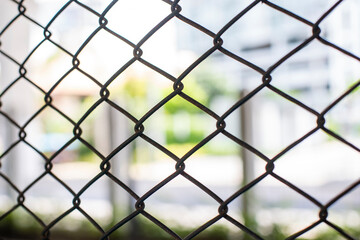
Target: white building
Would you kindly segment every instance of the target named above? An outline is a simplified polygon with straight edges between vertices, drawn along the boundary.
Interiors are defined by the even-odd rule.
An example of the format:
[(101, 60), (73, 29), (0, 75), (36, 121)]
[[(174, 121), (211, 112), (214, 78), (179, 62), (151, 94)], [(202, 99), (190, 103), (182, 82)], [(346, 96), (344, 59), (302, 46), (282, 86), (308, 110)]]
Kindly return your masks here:
[[(271, 72), (272, 80), (271, 84), (320, 113), (360, 78), (360, 70), (358, 61), (314, 39), (309, 44), (289, 58)], [(224, 48), (261, 68), (265, 71), (287, 54), (312, 36), (312, 27), (265, 4), (259, 2), (227, 30), (222, 36)], [(316, 116), (291, 103), (267, 90), (260, 92), (271, 98), (264, 98), (254, 97), (254, 101), (259, 101), (254, 108), (256, 125), (259, 126), (255, 139), (262, 148), (271, 149), (279, 145), (286, 146), (316, 126)], [(360, 55), (360, 3), (356, 1), (344, 1), (320, 23), (321, 37), (356, 55)], [(183, 11), (180, 13), (198, 23), (216, 34), (227, 23), (253, 1), (228, 1), (180, 1)], [(217, 51), (210, 58), (219, 71), (226, 72), (230, 89), (235, 85), (241, 90), (245, 88), (250, 91), (262, 83), (262, 75), (250, 68)], [(359, 143), (359, 133), (354, 132), (355, 124), (359, 122), (359, 111), (355, 111), (354, 104), (348, 101), (360, 101), (349, 96), (347, 105), (344, 109), (335, 108), (324, 117), (339, 128), (333, 130), (352, 138)], [(335, 3), (323, 1), (271, 1), (313, 23), (317, 22), (320, 17)], [(190, 30), (183, 24), (179, 24), (179, 47), (193, 51), (199, 54), (203, 53), (204, 45), (208, 46), (207, 37), (199, 38), (195, 29)], [(271, 121), (272, 128), (267, 127)], [(325, 125), (330, 128), (335, 126)]]

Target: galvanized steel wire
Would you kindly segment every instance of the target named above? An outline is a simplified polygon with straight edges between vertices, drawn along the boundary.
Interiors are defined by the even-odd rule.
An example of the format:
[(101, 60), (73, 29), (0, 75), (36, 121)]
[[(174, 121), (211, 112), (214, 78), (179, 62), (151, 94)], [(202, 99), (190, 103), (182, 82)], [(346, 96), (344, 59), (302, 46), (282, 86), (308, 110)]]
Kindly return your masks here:
[[(359, 186), (360, 180), (355, 181), (325, 204), (274, 172), (276, 161), (289, 151), (318, 131), (322, 131), (360, 153), (359, 147), (325, 126), (327, 114), (330, 110), (342, 101), (360, 85), (360, 81), (356, 82), (334, 101), (321, 111), (317, 111), (294, 97), (274, 86), (272, 73), (292, 56), (301, 50), (311, 42), (316, 41), (343, 54), (355, 60), (360, 61), (358, 56), (322, 37), (320, 24), (344, 1), (338, 1), (319, 17), (315, 23), (269, 1), (263, 0), (254, 1), (235, 16), (217, 32), (213, 32), (206, 27), (182, 15), (181, 0), (172, 1), (168, 0), (163, 1), (170, 6), (168, 15), (155, 26), (138, 42), (133, 42), (108, 27), (107, 13), (119, 1), (113, 0), (103, 12), (98, 12), (80, 1), (70, 0), (61, 8), (45, 26), (42, 25), (29, 16), (23, 0), (12, 0), (18, 7), (18, 14), (0, 31), (0, 39), (5, 32), (10, 31), (13, 24), (22, 17), (43, 29), (43, 39), (33, 48), (24, 61), (19, 62), (13, 57), (11, 52), (7, 52), (0, 47), (0, 53), (19, 67), (19, 75), (0, 92), (0, 100), (17, 81), (26, 81), (38, 89), (43, 94), (44, 100), (43, 106), (37, 111), (23, 124), (18, 123), (10, 114), (3, 110), (3, 106), (0, 101), (0, 114), (8, 120), (18, 131), (18, 139), (7, 148), (0, 156), (1, 160), (19, 144), (23, 143), (33, 149), (44, 161), (44, 172), (22, 190), (1, 170), (0, 176), (17, 194), (17, 203), (9, 209), (0, 217), (0, 221), (17, 209), (22, 208), (30, 214), (43, 228), (42, 235), (44, 239), (51, 239), (50, 233), (55, 225), (76, 209), (102, 234), (101, 239), (111, 239), (112, 233), (139, 215), (143, 216), (158, 226), (166, 232), (170, 239), (192, 239), (200, 233), (217, 222), (221, 219), (228, 221), (254, 239), (263, 239), (261, 235), (248, 227), (228, 213), (228, 205), (233, 201), (267, 177), (272, 177), (310, 201), (319, 209), (319, 219), (305, 228), (300, 230), (287, 237), (294, 240), (323, 222), (347, 239), (355, 239), (355, 237), (328, 219), (328, 209), (350, 192)], [(317, 120), (314, 124), (314, 128), (271, 158), (268, 157), (256, 148), (228, 131), (226, 124), (229, 115), (238, 109), (263, 89), (267, 89), (275, 93), (285, 101), (290, 101), (315, 116)], [(274, 11), (284, 14), (312, 29), (312, 35), (266, 69), (260, 67), (225, 48), (222, 36), (229, 28), (259, 4), (265, 4)], [(186, 172), (186, 160), (217, 135), (223, 135), (243, 148), (248, 150), (266, 162), (266, 168), (262, 175), (240, 188), (229, 197), (224, 199)], [(211, 109), (205, 106), (183, 91), (185, 83), (183, 79), (214, 52), (223, 54), (261, 74), (258, 86), (240, 99), (222, 115), (218, 115)], [(181, 237), (162, 222), (148, 212), (146, 206), (146, 200), (160, 189), (180, 175), (184, 177), (218, 203), (218, 215), (209, 220), (185, 237)], [(213, 132), (206, 137), (183, 156), (179, 157), (146, 134), (144, 123), (155, 113), (174, 97), (180, 97), (205, 113), (216, 121)], [(156, 66), (142, 58), (143, 53), (142, 45), (173, 18), (178, 19), (192, 28), (212, 38), (214, 44), (177, 77)], [(132, 189), (110, 172), (113, 157), (137, 138), (141, 138), (174, 160), (175, 171), (143, 195), (139, 195)], [(138, 62), (167, 78), (173, 84), (173, 91), (160, 101), (140, 118), (136, 118), (133, 114), (109, 98), (111, 93), (108, 88), (113, 81), (135, 62)], [(85, 191), (101, 178), (109, 178), (125, 190), (135, 201), (135, 210), (130, 214), (116, 223), (108, 230), (103, 229), (98, 222), (81, 207), (81, 198)], [(81, 63), (78, 57), (100, 30), (105, 31), (122, 41), (133, 49), (133, 56), (110, 77), (106, 82), (102, 83), (81, 68)], [(133, 122), (133, 133), (107, 156), (102, 154), (87, 141), (82, 135), (83, 131), (82, 124), (96, 108), (106, 103)], [(75, 191), (60, 178), (52, 172), (53, 159), (63, 151), (77, 139), (102, 160), (99, 173), (92, 179), (79, 191)], [(97, 100), (77, 122), (72, 119), (52, 103), (52, 95), (54, 91), (70, 73), (75, 70), (81, 72), (94, 82), (99, 87), (99, 95)], [(73, 137), (49, 157), (27, 141), (27, 126), (47, 108), (53, 109), (73, 126)], [(50, 176), (62, 185), (73, 197), (72, 207), (47, 224), (37, 214), (26, 206), (26, 193), (45, 176)], [(98, 25), (74, 54), (58, 43), (52, 37), (51, 28), (52, 24), (70, 4), (85, 10), (98, 18)], [(43, 43), (50, 43), (72, 58), (72, 67), (47, 91), (40, 87), (35, 81), (27, 76), (26, 63)]]

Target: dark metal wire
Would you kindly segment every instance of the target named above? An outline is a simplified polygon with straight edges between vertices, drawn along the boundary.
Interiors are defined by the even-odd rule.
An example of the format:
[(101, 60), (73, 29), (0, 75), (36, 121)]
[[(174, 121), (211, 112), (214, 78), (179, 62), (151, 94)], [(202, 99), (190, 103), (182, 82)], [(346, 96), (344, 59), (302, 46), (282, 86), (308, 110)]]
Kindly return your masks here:
[[(33, 149), (44, 161), (44, 172), (31, 182), (22, 190), (0, 169), (0, 176), (18, 195), (16, 204), (0, 216), (0, 221), (17, 209), (22, 208), (32, 216), (43, 228), (42, 235), (44, 239), (50, 239), (50, 233), (54, 225), (77, 209), (102, 235), (101, 239), (109, 239), (112, 233), (139, 215), (143, 216), (163, 230), (173, 239), (191, 239), (223, 218), (254, 239), (263, 239), (260, 235), (228, 214), (228, 205), (237, 198), (260, 182), (267, 176), (271, 176), (310, 201), (313, 205), (319, 209), (319, 219), (312, 224), (286, 238), (295, 239), (321, 223), (326, 224), (347, 239), (355, 239), (350, 233), (328, 220), (328, 209), (347, 194), (359, 186), (360, 179), (353, 183), (327, 203), (323, 204), (304, 190), (299, 188), (274, 172), (275, 163), (280, 157), (316, 132), (322, 131), (355, 150), (360, 152), (358, 147), (325, 126), (326, 114), (360, 85), (360, 80), (353, 85), (321, 112), (316, 110), (272, 85), (272, 72), (311, 42), (316, 41), (360, 62), (360, 57), (327, 40), (320, 35), (321, 31), (320, 23), (341, 4), (342, 0), (335, 3), (314, 23), (278, 5), (266, 0), (256, 0), (243, 9), (216, 33), (181, 14), (182, 9), (179, 4), (180, 0), (171, 1), (167, 0), (162, 1), (169, 5), (169, 14), (148, 32), (139, 42), (135, 43), (109, 28), (106, 16), (110, 9), (116, 4), (118, 0), (113, 0), (101, 14), (85, 4), (76, 0), (71, 0), (62, 6), (47, 24), (43, 26), (31, 17), (27, 15), (24, 0), (18, 1), (12, 0), (18, 7), (18, 12), (0, 32), (0, 54), (18, 66), (19, 75), (0, 92), (0, 114), (14, 127), (19, 130), (18, 139), (7, 148), (0, 156), (0, 160), (9, 154), (18, 144), (23, 143)], [(235, 136), (226, 129), (226, 123), (228, 116), (265, 88), (275, 93), (285, 100), (293, 103), (317, 117), (316, 127), (278, 153), (275, 157), (269, 158), (253, 146)], [(221, 37), (229, 28), (260, 3), (264, 4), (276, 11), (286, 15), (312, 29), (312, 35), (266, 69), (262, 68), (227, 49), (223, 45), (224, 41)], [(265, 172), (251, 182), (246, 184), (226, 199), (222, 199), (215, 193), (185, 171), (186, 160), (217, 135), (223, 135), (240, 146), (252, 152), (267, 163)], [(182, 91), (184, 87), (183, 79), (214, 52), (221, 53), (254, 70), (262, 75), (261, 81), (256, 88), (240, 99), (221, 116)], [(181, 237), (160, 221), (146, 211), (145, 203), (147, 199), (167, 184), (180, 175), (185, 178), (219, 204), (218, 214), (185, 237)], [(176, 96), (180, 97), (216, 120), (215, 130), (180, 158), (145, 133), (144, 123), (157, 111)], [(175, 18), (213, 39), (213, 45), (177, 77), (156, 66), (142, 58), (143, 53), (142, 46), (148, 40), (169, 21)], [(168, 156), (175, 161), (175, 171), (147, 192), (141, 196), (110, 172), (112, 158), (137, 138), (141, 138)], [(173, 91), (159, 102), (139, 119), (109, 98), (110, 94), (108, 87), (113, 81), (136, 61), (160, 74), (173, 83)], [(135, 201), (135, 210), (127, 216), (116, 223), (106, 232), (81, 206), (81, 197), (95, 182), (106, 176), (127, 192)], [(122, 66), (103, 84), (80, 67), (79, 55), (101, 29), (107, 32), (133, 48), (133, 56)], [(134, 123), (134, 132), (107, 156), (102, 154), (86, 140), (82, 136), (82, 123), (91, 115), (94, 110), (102, 104), (107, 104), (122, 114)], [(62, 152), (77, 139), (102, 160), (99, 173), (77, 192), (52, 172), (54, 158)], [(88, 77), (100, 88), (98, 100), (86, 111), (79, 120), (75, 121), (51, 103), (53, 91), (67, 78), (70, 73), (77, 70)], [(47, 156), (26, 140), (28, 125), (47, 108), (53, 109), (73, 126), (73, 137), (62, 146), (51, 156)], [(49, 176), (62, 185), (73, 197), (73, 205), (48, 224), (26, 206), (26, 193), (45, 176)], [(51, 24), (71, 5), (75, 5), (98, 18), (99, 25), (74, 53), (52, 39)], [(47, 41), (72, 58), (72, 66), (47, 92), (27, 76), (26, 63), (37, 49)], [(44, 96), (44, 103), (22, 126), (9, 114), (3, 110), (1, 99), (14, 84), (20, 80), (25, 80), (38, 89)], [(20, 18), (24, 18), (42, 28), (44, 37), (31, 51), (22, 62), (18, 62), (11, 53), (1, 49), (1, 38), (4, 33), (10, 30), (12, 25)]]

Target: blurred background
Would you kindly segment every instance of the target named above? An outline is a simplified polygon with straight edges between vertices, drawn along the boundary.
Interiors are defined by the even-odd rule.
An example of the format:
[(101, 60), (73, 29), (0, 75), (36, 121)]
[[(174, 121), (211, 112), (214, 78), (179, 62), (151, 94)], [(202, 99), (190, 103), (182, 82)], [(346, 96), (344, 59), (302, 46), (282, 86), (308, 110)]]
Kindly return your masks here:
[[(1, 161), (0, 196), (0, 212), (5, 213), (17, 204), (18, 194), (4, 177), (5, 175), (21, 192), (26, 189), (24, 205), (38, 216), (47, 225), (73, 206), (73, 195), (52, 175), (46, 174), (29, 187), (32, 182), (44, 173), (45, 160), (39, 152), (52, 159), (53, 167), (51, 172), (77, 193), (100, 172), (101, 158), (79, 139), (67, 144), (73, 137), (74, 124), (81, 120), (82, 138), (101, 154), (107, 156), (134, 133), (134, 122), (104, 101), (83, 120), (84, 113), (99, 100), (99, 84), (104, 84), (133, 57), (133, 47), (102, 28), (82, 50), (77, 52), (88, 37), (99, 25), (99, 17), (76, 2), (72, 2), (53, 20), (54, 15), (69, 1), (28, 0), (23, 3), (26, 13), (35, 23), (22, 15), (1, 33), (0, 76), (1, 111), (0, 120), (0, 151)], [(323, 131), (319, 130), (279, 158), (275, 164), (275, 173), (300, 188), (324, 205), (360, 178), (360, 156), (357, 150), (360, 145), (360, 96), (358, 87), (326, 114), (326, 127), (356, 147), (352, 148)], [(278, 67), (272, 73), (272, 85), (316, 111), (320, 113), (359, 80), (360, 72), (359, 62), (335, 49), (314, 40)], [(225, 119), (227, 131), (245, 141), (271, 159), (291, 144), (315, 128), (317, 116), (268, 89), (264, 88)], [(283, 239), (319, 220), (319, 207), (273, 177), (269, 176), (229, 204), (229, 214), (266, 239)], [(266, 70), (293, 49), (312, 36), (312, 28), (260, 2), (228, 29), (222, 36), (225, 49)], [(265, 161), (222, 134), (218, 135), (185, 160), (187, 173), (225, 200), (243, 186), (265, 173)], [(243, 96), (262, 84), (262, 74), (216, 50), (182, 80), (186, 94), (221, 116)], [(216, 130), (216, 119), (177, 95), (144, 122), (144, 133), (180, 158)], [(184, 177), (178, 176), (145, 200), (147, 211), (183, 237), (217, 215), (220, 204)], [(142, 58), (176, 78), (213, 45), (213, 38), (176, 18), (172, 18), (141, 46), (143, 53)], [(137, 138), (111, 158), (111, 172), (141, 196), (175, 171), (175, 161), (143, 139)], [(173, 91), (173, 82), (136, 60), (108, 85), (110, 93), (109, 99), (139, 119)], [(107, 27), (136, 45), (148, 32), (171, 12), (169, 4), (156, 0), (118, 1), (106, 15)], [(107, 229), (134, 211), (135, 199), (107, 176), (103, 176), (84, 191), (81, 197), (81, 206), (102, 228)], [(356, 55), (360, 55), (360, 1), (345, 1), (320, 24), (322, 37)], [(181, 0), (182, 15), (216, 33), (252, 1)], [(329, 220), (360, 237), (360, 189), (356, 188), (329, 208)], [(19, 236), (40, 239), (42, 226), (23, 208), (19, 207), (0, 221), (0, 236)], [(81, 232), (96, 239), (101, 235), (82, 213), (74, 210), (51, 228), (53, 239)], [(315, 23), (336, 1), (287, 1), (276, 0), (272, 2)], [(141, 215), (114, 233), (126, 239), (136, 239), (136, 233), (155, 239), (169, 239), (158, 226)], [(246, 239), (244, 233), (225, 219), (221, 219), (200, 235), (197, 239)], [(326, 224), (321, 224), (301, 237), (305, 239), (346, 239)], [(18, 4), (14, 1), (0, 1), (0, 29), (4, 29), (18, 13)], [(79, 1), (101, 14), (111, 1)], [(66, 116), (49, 106), (34, 116), (44, 105), (45, 93), (50, 93), (52, 105)], [(42, 26), (48, 26), (52, 41), (45, 40)], [(72, 58), (75, 54), (80, 62), (79, 69), (73, 69)], [(26, 133), (26, 142), (18, 140), (21, 127)], [(20, 77), (21, 67), (26, 70), (25, 77)]]

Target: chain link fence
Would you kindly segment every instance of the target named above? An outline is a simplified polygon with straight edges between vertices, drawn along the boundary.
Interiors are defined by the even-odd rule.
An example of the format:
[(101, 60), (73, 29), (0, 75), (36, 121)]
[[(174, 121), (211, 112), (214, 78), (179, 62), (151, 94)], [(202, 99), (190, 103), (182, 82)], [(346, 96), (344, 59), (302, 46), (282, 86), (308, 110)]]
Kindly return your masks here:
[[(136, 42), (127, 38), (121, 31), (116, 31), (109, 27), (107, 15), (120, 1), (112, 0), (103, 11), (99, 12), (92, 6), (81, 1), (71, 0), (63, 4), (45, 26), (34, 18), (28, 11), (28, 1), (8, 0), (9, 5), (17, 7), (17, 13), (13, 15), (1, 29), (0, 40), (11, 31), (19, 30), (17, 42), (28, 41), (27, 37), (22, 35), (26, 30), (22, 31), (17, 24), (25, 22), (33, 24), (42, 29), (43, 36), (32, 48), (24, 58), (17, 58), (13, 52), (7, 50), (2, 43), (0, 50), (1, 57), (17, 68), (18, 73), (8, 79), (2, 79), (0, 97), (2, 101), (21, 82), (26, 82), (29, 88), (34, 88), (43, 98), (42, 106), (32, 111), (26, 104), (17, 107), (27, 113), (25, 121), (20, 121), (17, 114), (9, 106), (24, 97), (25, 89), (15, 95), (11, 102), (0, 101), (0, 113), (3, 118), (5, 129), (12, 129), (19, 134), (12, 142), (8, 142), (0, 153), (2, 167), (0, 173), (1, 179), (9, 190), (17, 199), (16, 203), (1, 213), (0, 223), (19, 208), (25, 210), (40, 227), (42, 239), (51, 239), (52, 229), (74, 211), (78, 211), (95, 228), (101, 239), (113, 239), (114, 233), (125, 228), (126, 224), (142, 216), (157, 226), (162, 232), (166, 239), (196, 239), (204, 231), (221, 220), (240, 230), (246, 239), (265, 239), (255, 228), (229, 213), (229, 204), (242, 197), (263, 180), (272, 178), (295, 192), (318, 209), (318, 219), (311, 224), (288, 235), (286, 239), (295, 239), (324, 223), (345, 239), (358, 239), (356, 235), (329, 219), (329, 209), (359, 187), (360, 179), (355, 180), (327, 201), (323, 203), (306, 191), (280, 175), (276, 173), (277, 162), (287, 153), (319, 132), (323, 132), (343, 145), (352, 149), (359, 153), (360, 149), (353, 141), (332, 130), (326, 125), (328, 113), (352, 94), (358, 94), (359, 80), (353, 81), (350, 86), (333, 100), (329, 101), (327, 106), (319, 111), (293, 95), (273, 85), (277, 80), (273, 73), (296, 54), (304, 49), (311, 43), (316, 42), (354, 60), (359, 64), (360, 58), (355, 53), (348, 51), (346, 47), (330, 42), (322, 33), (321, 24), (346, 1), (337, 1), (313, 22), (271, 1), (253, 1), (241, 9), (236, 9), (237, 13), (216, 32), (182, 14), (182, 2), (163, 0), (162, 4), (168, 8), (168, 15), (163, 18)], [(270, 158), (249, 141), (230, 131), (227, 126), (230, 115), (266, 89), (275, 94), (284, 101), (304, 110), (315, 118), (312, 129)], [(226, 40), (222, 38), (232, 26), (247, 16), (259, 4), (278, 14), (285, 15), (313, 32), (311, 36), (296, 43), (296, 46), (266, 68), (260, 66), (225, 47)], [(188, 173), (186, 167), (194, 154), (219, 135), (225, 137), (240, 148), (263, 160), (265, 168), (262, 174), (246, 182), (227, 198), (222, 198), (195, 177)], [(209, 107), (197, 100), (196, 91), (193, 95), (186, 92), (187, 83), (184, 79), (205, 60), (214, 54), (227, 56), (234, 63), (259, 74), (254, 88), (246, 90), (236, 102), (221, 115)], [(178, 177), (183, 177), (199, 190), (218, 203), (218, 213), (185, 236), (180, 235), (169, 226), (167, 222), (161, 220), (148, 211), (147, 200), (152, 196)], [(180, 98), (215, 121), (211, 132), (181, 157), (147, 132), (146, 123), (169, 102), (175, 98)], [(213, 45), (204, 52), (177, 76), (144, 58), (143, 45), (151, 40), (161, 29), (166, 27), (173, 18), (195, 31), (212, 39)], [(152, 151), (160, 151), (173, 161), (175, 169), (171, 174), (142, 194), (138, 194), (131, 184), (112, 173), (114, 156), (122, 152), (137, 139), (141, 139), (151, 145)], [(133, 64), (140, 64), (165, 78), (172, 87), (171, 91), (144, 113), (136, 114), (136, 109), (127, 109), (120, 103), (113, 100), (110, 96), (117, 93), (109, 90), (111, 85)], [(81, 201), (84, 194), (101, 179), (110, 179), (116, 190), (126, 191), (133, 204), (132, 209), (126, 216), (113, 222), (110, 227), (106, 228), (84, 209)], [(117, 39), (131, 49), (132, 55), (122, 64), (113, 63), (118, 67), (104, 82), (82, 68), (81, 55), (97, 36), (104, 31)], [(84, 122), (99, 108), (104, 105), (132, 122), (133, 131), (106, 155), (96, 148), (84, 135), (88, 130), (83, 127)], [(100, 159), (99, 170), (94, 177), (78, 190), (75, 190), (53, 171), (54, 160), (71, 146), (74, 142), (79, 142)], [(98, 94), (97, 98), (86, 110), (77, 121), (53, 103), (54, 93), (75, 70), (87, 77), (89, 85), (94, 85)], [(61, 185), (72, 197), (72, 206), (49, 222), (44, 221), (44, 217), (31, 209), (27, 204), (27, 193), (36, 186), (44, 177), (50, 177)], [(30, 125), (49, 109), (56, 112), (73, 130), (72, 136), (57, 148), (52, 155), (46, 154), (28, 139), (31, 134), (28, 130)], [(29, 76), (27, 64), (45, 44), (49, 44), (71, 58), (71, 64), (67, 71), (46, 89)], [(69, 7), (80, 9), (97, 21), (97, 25), (88, 31), (85, 39), (77, 49), (71, 50), (62, 45), (52, 33), (52, 26)], [(22, 156), (19, 165), (7, 170), (3, 167), (8, 162), (13, 161), (14, 153), (18, 145), (24, 145), (41, 158), (44, 171), (34, 179), (26, 183), (23, 187), (16, 183), (9, 171), (17, 171), (27, 165), (26, 156)], [(142, 16), (133, 12), (133, 17), (140, 20)], [(103, 122), (101, 128), (106, 128), (110, 124)], [(78, 41), (77, 35), (69, 41)], [(203, 165), (202, 171), (207, 171), (207, 166)], [(227, 175), (224, 171), (217, 173)], [(3, 67), (2, 72), (8, 71)]]

